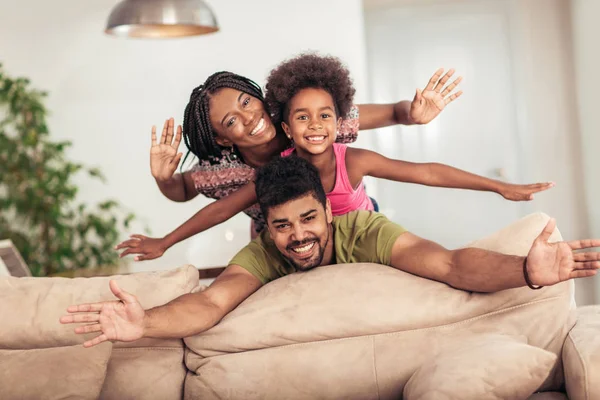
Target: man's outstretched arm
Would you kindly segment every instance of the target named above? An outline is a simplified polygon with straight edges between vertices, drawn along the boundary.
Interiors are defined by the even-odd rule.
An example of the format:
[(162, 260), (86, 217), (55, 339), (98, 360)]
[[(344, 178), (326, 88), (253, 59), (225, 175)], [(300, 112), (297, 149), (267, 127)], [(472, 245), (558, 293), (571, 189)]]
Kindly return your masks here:
[(555, 227), (555, 222), (552, 218), (534, 242), (527, 257), (512, 256), (475, 248), (467, 248), (456, 250), (448, 250), (435, 243), (418, 237), (408, 232), (399, 236), (392, 249), (391, 265), (396, 268), (420, 276), (446, 283), (455, 288), (479, 292), (493, 292), (526, 285), (524, 270), (524, 261), (531, 285), (549, 286), (570, 279), (595, 275), (600, 266), (600, 252), (574, 253), (574, 250), (596, 247), (600, 246), (600, 240), (586, 240), (567, 242), (547, 243)]
[(133, 341), (143, 337), (166, 338), (182, 338), (198, 334), (211, 328), (245, 299), (262, 286), (261, 282), (248, 271), (237, 265), (230, 265), (205, 291), (183, 295), (162, 306), (144, 310), (135, 296), (121, 290), (115, 281), (110, 281), (111, 292), (120, 300), (71, 306), (66, 310), (71, 314), (61, 317), (60, 323), (89, 323), (75, 328), (76, 333), (99, 332), (98, 336), (84, 343), (86, 348), (108, 340), (115, 341)]

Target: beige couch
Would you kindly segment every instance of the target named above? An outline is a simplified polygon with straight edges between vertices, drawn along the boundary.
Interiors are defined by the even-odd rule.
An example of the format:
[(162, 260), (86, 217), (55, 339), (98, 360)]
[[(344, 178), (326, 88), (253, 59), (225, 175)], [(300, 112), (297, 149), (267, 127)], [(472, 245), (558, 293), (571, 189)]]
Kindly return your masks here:
[[(69, 304), (111, 299), (106, 278), (72, 279), (0, 278), (0, 399), (100, 398), (105, 399), (465, 399), (600, 399), (600, 307), (574, 308), (572, 281), (536, 291), (525, 288), (489, 294), (469, 293), (379, 265), (357, 264), (325, 267), (306, 273), (291, 275), (266, 285), (210, 330), (200, 335), (182, 340), (143, 340), (129, 344), (109, 343), (88, 350), (81, 347), (84, 337), (73, 334), (73, 327), (58, 324), (58, 319)], [(162, 304), (182, 294), (199, 290), (197, 272), (191, 265), (167, 272), (145, 273), (117, 277), (122, 288), (136, 294), (145, 307)], [(471, 245), (514, 254), (524, 254), (548, 218), (537, 213), (500, 232)]]

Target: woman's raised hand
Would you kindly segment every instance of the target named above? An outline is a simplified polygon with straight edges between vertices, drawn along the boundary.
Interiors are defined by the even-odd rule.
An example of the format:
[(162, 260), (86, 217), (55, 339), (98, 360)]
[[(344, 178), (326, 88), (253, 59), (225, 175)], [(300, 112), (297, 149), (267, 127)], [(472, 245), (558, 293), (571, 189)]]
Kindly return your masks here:
[(174, 119), (170, 117), (164, 124), (161, 136), (160, 141), (157, 141), (156, 130), (156, 126), (152, 126), (152, 144), (150, 154), (150, 163), (152, 176), (159, 182), (163, 182), (168, 180), (173, 176), (182, 157), (183, 153), (178, 153), (178, 148), (180, 144), (182, 136), (182, 130), (181, 125), (178, 125), (176, 134), (174, 136)]

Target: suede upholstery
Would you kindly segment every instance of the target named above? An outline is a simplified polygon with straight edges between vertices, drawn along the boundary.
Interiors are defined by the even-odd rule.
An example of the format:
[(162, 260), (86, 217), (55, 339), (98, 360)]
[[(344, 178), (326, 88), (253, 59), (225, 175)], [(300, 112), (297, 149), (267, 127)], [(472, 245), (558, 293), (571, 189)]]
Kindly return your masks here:
[[(109, 279), (116, 279), (122, 289), (135, 294), (145, 309), (164, 304), (175, 298), (198, 289), (199, 282), (197, 269), (190, 265), (173, 270), (110, 277), (84, 278), (0, 278), (0, 363), (0, 372), (6, 364), (6, 375), (0, 375), (0, 386), (20, 386), (25, 380), (16, 380), (20, 384), (11, 384), (19, 374), (40, 382), (48, 381), (48, 389), (57, 388), (57, 393), (30, 398), (69, 398), (68, 391), (62, 392), (59, 376), (64, 376), (69, 382), (81, 375), (82, 382), (90, 382), (91, 387), (99, 389), (91, 397), (81, 396), (81, 398), (124, 399), (182, 399), (186, 369), (183, 363), (184, 349), (182, 340), (144, 339), (136, 342), (108, 344), (97, 349), (109, 349), (103, 352), (94, 348), (84, 349), (81, 345), (85, 339), (94, 337), (94, 334), (78, 335), (73, 332), (74, 325), (63, 325), (58, 322), (69, 305), (115, 299), (108, 286)], [(26, 368), (27, 360), (36, 367), (40, 369), (39, 374), (29, 375)], [(76, 362), (68, 362), (70, 358), (86, 360), (79, 372)], [(51, 368), (58, 364), (68, 367), (57, 369)], [(0, 395), (1, 399), (22, 398), (11, 396), (7, 397)], [(99, 375), (92, 381), (91, 371)]]
[[(71, 395), (80, 398), (125, 399), (419, 399), (508, 399), (552, 400), (600, 398), (600, 379), (594, 374), (600, 370), (600, 307), (573, 308), (573, 281), (538, 290), (521, 288), (488, 294), (466, 292), (384, 266), (372, 264), (350, 264), (323, 267), (281, 278), (262, 287), (211, 329), (199, 335), (180, 340), (145, 339), (131, 343), (106, 344), (103, 348), (81, 349), (83, 338), (73, 334), (72, 328), (57, 323), (68, 304), (111, 299), (107, 278), (76, 279), (0, 278), (0, 389), (12, 395), (31, 379), (46, 389), (44, 398), (67, 398), (62, 387), (48, 383), (58, 371), (30, 373), (58, 362), (59, 358), (69, 358), (75, 366), (79, 361), (88, 366), (71, 374), (89, 383), (89, 391)], [(196, 268), (188, 266), (171, 271), (116, 277), (123, 288), (138, 296), (145, 308), (165, 303), (180, 295), (199, 290)], [(486, 238), (469, 245), (512, 254), (525, 254), (549, 218), (542, 214), (533, 214)], [(34, 387), (20, 398), (36, 398)], [(561, 240), (557, 230), (551, 240)]]

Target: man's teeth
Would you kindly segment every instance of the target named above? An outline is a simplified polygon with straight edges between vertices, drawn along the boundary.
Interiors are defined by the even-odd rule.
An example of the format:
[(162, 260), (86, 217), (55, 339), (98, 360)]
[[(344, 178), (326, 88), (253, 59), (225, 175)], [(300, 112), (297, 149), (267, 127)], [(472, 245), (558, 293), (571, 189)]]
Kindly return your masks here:
[(250, 134), (250, 136), (253, 136), (257, 134), (264, 126), (264, 119), (265, 118), (261, 119), (257, 125)]
[(311, 250), (315, 243), (313, 242), (311, 243), (306, 245), (302, 247), (292, 249), (293, 251), (300, 254), (305, 253)]
[(323, 141), (325, 138), (325, 136), (313, 136), (306, 139), (309, 141), (317, 142), (319, 141)]

